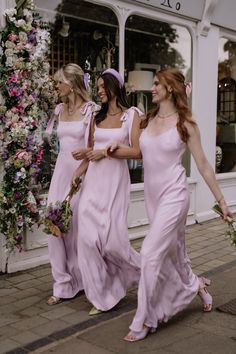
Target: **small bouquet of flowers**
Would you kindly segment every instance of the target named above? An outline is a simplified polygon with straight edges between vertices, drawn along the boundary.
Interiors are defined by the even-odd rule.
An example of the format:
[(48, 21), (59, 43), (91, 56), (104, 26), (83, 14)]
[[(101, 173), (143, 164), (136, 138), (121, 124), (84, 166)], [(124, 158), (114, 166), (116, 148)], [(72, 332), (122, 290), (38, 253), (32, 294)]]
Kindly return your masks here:
[[(227, 217), (228, 230), (227, 228), (226, 232), (226, 236), (228, 236), (232, 242), (230, 243), (236, 247), (236, 222), (233, 218), (229, 217)], [(215, 204), (212, 209), (214, 211), (222, 217), (223, 217), (223, 213), (222, 210), (218, 204)]]
[(50, 203), (47, 208), (42, 223), (45, 225), (43, 230), (46, 234), (50, 234), (56, 237), (61, 237), (68, 232), (70, 227), (72, 215), (72, 211), (70, 206), (70, 202), (73, 196), (77, 191), (78, 186), (81, 182), (81, 178), (77, 177), (75, 181), (77, 186), (72, 185), (70, 190), (68, 194), (65, 199), (61, 202), (60, 200), (55, 203)]

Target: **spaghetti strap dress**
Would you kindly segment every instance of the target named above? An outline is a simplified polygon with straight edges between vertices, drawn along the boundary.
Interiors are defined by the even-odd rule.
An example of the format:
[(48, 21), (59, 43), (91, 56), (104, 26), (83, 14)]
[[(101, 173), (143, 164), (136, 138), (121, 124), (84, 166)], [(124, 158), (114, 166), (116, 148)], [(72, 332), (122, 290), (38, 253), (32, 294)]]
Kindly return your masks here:
[[(88, 134), (90, 118), (96, 106), (93, 102), (89, 101), (81, 107), (81, 112), (84, 119), (77, 121), (64, 121), (60, 120), (60, 115), (63, 103), (56, 107), (55, 114), (58, 115), (57, 135), (59, 142), (59, 153), (57, 157), (56, 163), (49, 190), (47, 203), (54, 203), (57, 201), (63, 201), (70, 189), (73, 173), (79, 165), (80, 161), (75, 160), (72, 155), (72, 151), (76, 149), (83, 148), (87, 145), (86, 138)], [(53, 295), (60, 298), (73, 298), (83, 287), (82, 278), (79, 270), (77, 254), (77, 246), (78, 228), (76, 208), (78, 204), (79, 192), (73, 196), (71, 203), (71, 208), (73, 213), (71, 226), (69, 232), (62, 237), (56, 237), (49, 234), (48, 241), (49, 257), (52, 269), (52, 273), (54, 281), (53, 290)]]
[(176, 126), (159, 135), (151, 136), (145, 128), (140, 137), (140, 147), (142, 152), (144, 167), (144, 187), (146, 207), (150, 225), (150, 229), (143, 242), (141, 250), (141, 274), (138, 292), (138, 304), (136, 313), (130, 327), (132, 331), (142, 331), (144, 325), (156, 329), (159, 323), (164, 322), (183, 309), (191, 302), (198, 292), (199, 284), (198, 278), (192, 271), (185, 245), (185, 226), (189, 205), (189, 192), (185, 170), (181, 162), (186, 145), (180, 138)]
[[(78, 257), (85, 293), (88, 299), (97, 309), (105, 311), (110, 309), (116, 305), (126, 294), (127, 288), (137, 285), (140, 275), (140, 255), (130, 246), (128, 231), (127, 218), (130, 196), (130, 180), (127, 159), (104, 158), (98, 161), (90, 162), (82, 184), (78, 212)], [(141, 114), (136, 108), (132, 107), (125, 112), (121, 119), (122, 123), (121, 128), (106, 129), (95, 126), (94, 139), (94, 149), (103, 149), (110, 143), (115, 142), (119, 142), (126, 145), (130, 143), (130, 139), (134, 113), (136, 110)]]

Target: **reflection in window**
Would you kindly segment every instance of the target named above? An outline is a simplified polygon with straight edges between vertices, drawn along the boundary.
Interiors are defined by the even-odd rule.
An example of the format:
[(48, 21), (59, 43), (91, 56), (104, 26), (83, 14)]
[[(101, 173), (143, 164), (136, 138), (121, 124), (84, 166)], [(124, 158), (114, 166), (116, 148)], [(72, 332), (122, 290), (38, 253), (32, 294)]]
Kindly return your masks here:
[[(177, 67), (184, 73), (187, 81), (191, 81), (191, 38), (189, 33), (186, 28), (143, 17), (132, 15), (127, 19), (125, 30), (125, 77), (127, 84), (127, 89), (129, 93), (130, 103), (136, 106), (145, 112), (152, 107), (152, 99), (150, 89), (152, 85), (153, 75), (157, 70), (167, 67)], [(132, 160), (129, 164), (132, 183), (143, 182), (143, 167), (141, 161), (136, 162)], [(186, 153), (183, 160), (183, 165), (185, 166), (188, 177), (190, 174), (190, 161), (189, 154)]]
[(216, 171), (219, 173), (236, 171), (236, 43), (221, 37), (219, 45), (218, 83), (217, 113), (216, 146)]
[[(51, 74), (54, 75), (56, 71), (64, 65), (73, 62), (79, 64), (84, 70), (90, 74), (91, 98), (98, 103), (96, 84), (97, 78), (105, 68), (112, 67), (118, 70), (119, 44), (119, 34), (117, 18), (113, 11), (106, 7), (90, 3), (83, 0), (54, 0), (52, 3), (47, 0), (35, 0), (35, 3), (39, 10), (40, 14), (44, 20), (51, 23), (51, 36), (52, 38), (50, 62), (51, 66)], [(41, 168), (42, 169), (41, 182), (47, 190), (51, 179), (57, 152), (59, 147), (54, 135), (50, 142), (44, 140), (44, 159)]]

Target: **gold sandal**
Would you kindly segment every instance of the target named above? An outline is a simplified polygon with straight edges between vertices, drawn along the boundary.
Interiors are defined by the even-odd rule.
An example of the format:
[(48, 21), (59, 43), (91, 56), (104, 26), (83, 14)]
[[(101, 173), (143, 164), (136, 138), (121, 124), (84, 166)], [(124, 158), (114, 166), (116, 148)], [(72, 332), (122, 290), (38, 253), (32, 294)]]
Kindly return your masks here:
[(92, 308), (89, 312), (89, 316), (92, 316), (97, 315), (102, 313), (103, 311), (96, 308), (97, 307), (92, 307)]
[(47, 300), (47, 304), (50, 306), (58, 304), (62, 302), (62, 299), (58, 297), (54, 296), (52, 296)]

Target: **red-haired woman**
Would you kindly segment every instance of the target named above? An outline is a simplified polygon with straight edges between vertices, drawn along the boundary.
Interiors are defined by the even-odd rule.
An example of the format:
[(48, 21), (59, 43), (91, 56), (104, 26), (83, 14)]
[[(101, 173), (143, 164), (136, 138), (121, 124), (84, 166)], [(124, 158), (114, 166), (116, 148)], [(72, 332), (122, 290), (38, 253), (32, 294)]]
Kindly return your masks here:
[(144, 186), (147, 211), (150, 222), (150, 230), (143, 243), (141, 251), (141, 275), (138, 292), (138, 306), (128, 334), (124, 339), (128, 341), (135, 341), (145, 338), (149, 332), (154, 332), (160, 322), (166, 322), (174, 315), (186, 307), (198, 293), (203, 303), (203, 311), (207, 312), (212, 310), (212, 298), (205, 288), (209, 283), (208, 279), (198, 277), (192, 271), (185, 247), (185, 224), (189, 207), (189, 193), (185, 170), (181, 162), (183, 154), (187, 146), (195, 159), (198, 169), (223, 211), (225, 219), (231, 215), (221, 191), (217, 183), (214, 172), (208, 161), (202, 149), (199, 130), (197, 125), (187, 104), (187, 91), (189, 87), (185, 82), (185, 78), (178, 69), (165, 69), (160, 71), (155, 75), (152, 88), (152, 101), (157, 104), (157, 108), (151, 111), (142, 123), (144, 129), (140, 138), (140, 144), (144, 165)]

